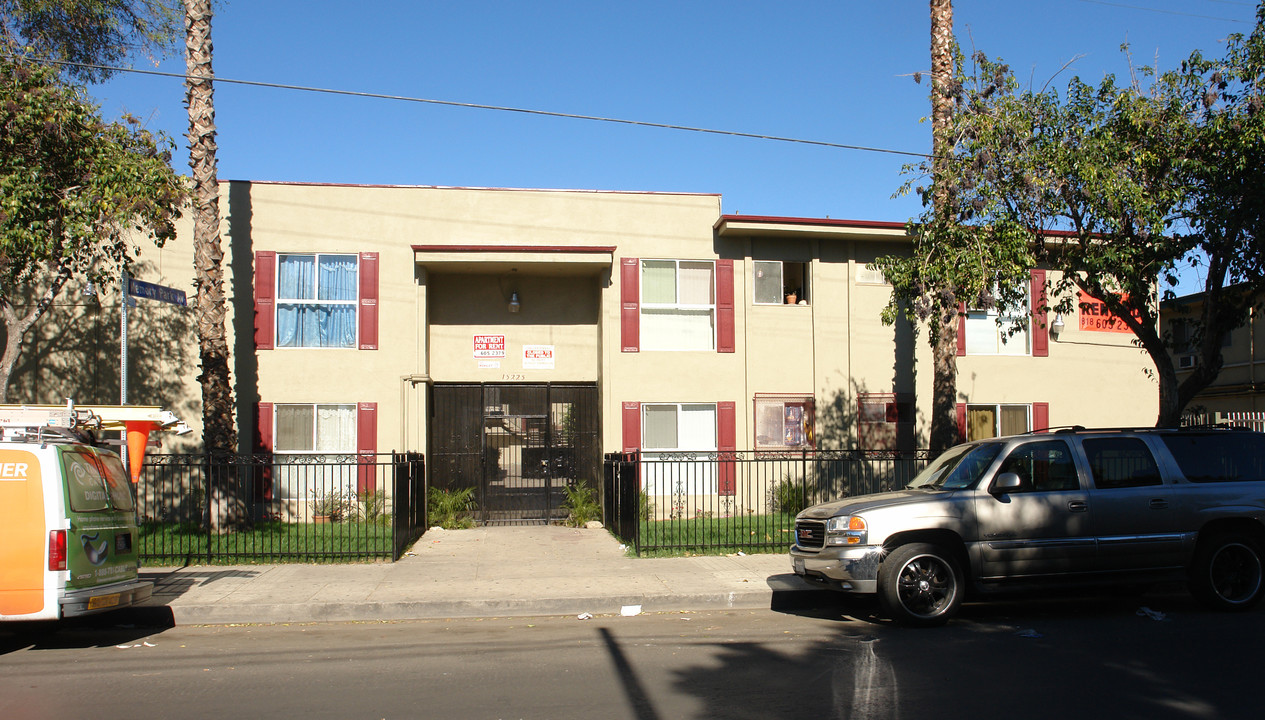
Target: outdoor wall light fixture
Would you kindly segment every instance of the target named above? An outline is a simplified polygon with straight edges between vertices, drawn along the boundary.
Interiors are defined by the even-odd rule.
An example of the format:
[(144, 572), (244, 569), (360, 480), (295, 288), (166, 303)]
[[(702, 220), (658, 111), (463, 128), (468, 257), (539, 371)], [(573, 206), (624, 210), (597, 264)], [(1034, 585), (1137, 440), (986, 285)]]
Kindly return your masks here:
[(1057, 341), (1060, 335), (1066, 327), (1062, 314), (1058, 313), (1050, 326), (1051, 336)]
[(512, 291), (510, 297), (508, 304), (508, 309), (510, 313), (517, 313), (520, 311), (521, 305), (518, 293), (514, 291)]

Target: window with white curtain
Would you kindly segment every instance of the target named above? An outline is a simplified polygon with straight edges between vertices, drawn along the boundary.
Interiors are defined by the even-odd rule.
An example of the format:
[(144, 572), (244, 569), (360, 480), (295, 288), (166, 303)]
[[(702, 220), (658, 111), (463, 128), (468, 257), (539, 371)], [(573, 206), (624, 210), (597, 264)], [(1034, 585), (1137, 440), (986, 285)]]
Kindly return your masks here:
[(356, 449), (357, 418), (355, 404), (275, 404), (274, 446), (275, 452), (298, 453), (354, 453)]
[(643, 436), (643, 458), (648, 461), (643, 466), (643, 478), (645, 489), (649, 495), (692, 495), (715, 494), (717, 490), (716, 462), (708, 457), (689, 462), (663, 458), (667, 453), (678, 452), (714, 453), (717, 449), (717, 430), (716, 405), (707, 403), (650, 403), (642, 405)]
[(278, 254), (276, 304), (276, 346), (280, 348), (355, 348), (357, 341), (358, 256), (353, 254)]
[[(357, 413), (355, 404), (275, 404), (274, 409), (274, 449), (279, 454), (353, 454), (357, 446)], [(332, 465), (328, 467), (284, 464), (279, 466), (277, 475), (279, 498), (308, 499), (317, 493), (339, 492), (350, 496), (355, 490), (355, 466)]]
[(715, 263), (710, 261), (664, 260), (643, 260), (641, 264), (640, 333), (643, 350), (712, 350), (715, 346)]

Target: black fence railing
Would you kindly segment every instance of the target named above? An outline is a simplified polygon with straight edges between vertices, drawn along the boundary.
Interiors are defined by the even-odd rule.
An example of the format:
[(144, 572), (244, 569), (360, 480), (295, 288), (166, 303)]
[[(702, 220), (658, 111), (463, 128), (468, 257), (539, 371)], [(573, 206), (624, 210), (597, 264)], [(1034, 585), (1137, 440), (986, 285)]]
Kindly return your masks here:
[(425, 465), (423, 456), (416, 453), (304, 455), (262, 454), (248, 455), (146, 455), (137, 489), (137, 512), (140, 523), (138, 547), (143, 564), (293, 561), (345, 561), (398, 558), (426, 529)]
[(613, 533), (634, 548), (637, 554), (664, 552), (776, 551), (786, 549), (793, 542), (794, 516), (808, 506), (837, 498), (904, 488), (932, 457), (931, 452), (889, 453), (855, 451), (741, 452), (612, 453), (604, 456), (604, 520)]

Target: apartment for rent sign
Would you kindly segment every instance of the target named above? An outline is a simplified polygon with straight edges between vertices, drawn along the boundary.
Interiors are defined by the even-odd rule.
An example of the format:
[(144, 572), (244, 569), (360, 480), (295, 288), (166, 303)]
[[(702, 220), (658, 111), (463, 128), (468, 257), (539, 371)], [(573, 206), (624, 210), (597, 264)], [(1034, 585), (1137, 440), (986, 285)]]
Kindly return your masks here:
[(474, 335), (473, 340), (473, 357), (477, 359), (496, 358), (502, 358), (506, 357), (505, 335)]

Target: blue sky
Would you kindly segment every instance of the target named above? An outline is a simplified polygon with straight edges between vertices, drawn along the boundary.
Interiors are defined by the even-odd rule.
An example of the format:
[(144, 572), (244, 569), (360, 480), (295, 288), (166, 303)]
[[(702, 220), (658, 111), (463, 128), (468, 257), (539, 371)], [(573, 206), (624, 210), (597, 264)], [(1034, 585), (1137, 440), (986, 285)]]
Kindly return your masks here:
[[(916, 84), (911, 75), (929, 69), (929, 17), (927, 0), (660, 1), (433, 1), (222, 0), (217, 7), (213, 32), (216, 77), (626, 119), (916, 152), (930, 148), (928, 83)], [(496, 111), (218, 83), (216, 87), (220, 178), (239, 180), (719, 193), (726, 213), (902, 221), (920, 212), (916, 198), (891, 198), (902, 183), (901, 166), (911, 159), (899, 155)], [(1053, 84), (1062, 88), (1073, 74), (1094, 83), (1107, 73), (1127, 76), (1129, 63), (1118, 48), (1129, 41), (1135, 63), (1173, 68), (1195, 48), (1219, 56), (1226, 35), (1251, 31), (1256, 3), (1246, 0), (954, 0), (955, 26), (961, 44), (1007, 61), (1020, 77), (1041, 86), (1074, 59)], [(183, 86), (179, 79), (125, 74), (91, 90), (109, 117), (128, 111), (177, 140), (177, 169), (185, 172)], [(183, 58), (174, 55), (156, 69), (183, 74)]]

